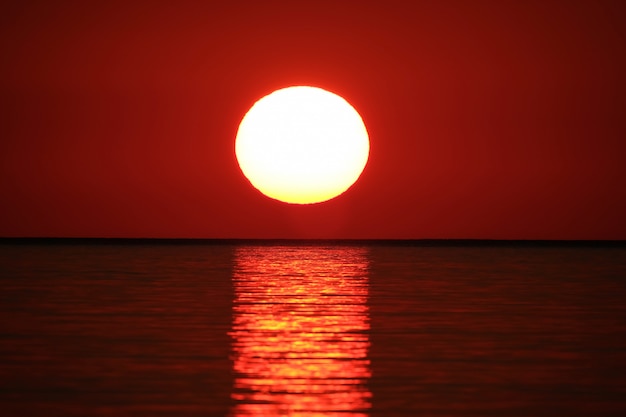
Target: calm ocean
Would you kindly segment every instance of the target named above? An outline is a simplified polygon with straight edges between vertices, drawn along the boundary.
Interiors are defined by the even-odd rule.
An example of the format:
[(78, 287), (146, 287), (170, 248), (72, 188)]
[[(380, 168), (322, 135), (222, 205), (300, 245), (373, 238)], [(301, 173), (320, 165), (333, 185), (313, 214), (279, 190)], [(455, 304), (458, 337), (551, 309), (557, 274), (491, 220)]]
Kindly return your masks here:
[(626, 416), (626, 247), (504, 247), (356, 245), (226, 245), (0, 244), (0, 415), (5, 416), (420, 416)]

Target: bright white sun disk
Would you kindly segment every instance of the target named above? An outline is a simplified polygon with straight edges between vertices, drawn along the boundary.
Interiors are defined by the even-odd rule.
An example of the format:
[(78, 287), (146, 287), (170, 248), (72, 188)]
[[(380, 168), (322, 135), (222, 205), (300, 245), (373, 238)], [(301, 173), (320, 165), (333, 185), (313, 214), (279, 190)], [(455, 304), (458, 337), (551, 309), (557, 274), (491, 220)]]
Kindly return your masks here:
[(242, 120), (236, 138), (235, 151), (238, 162), (244, 174), (254, 187), (269, 197), (288, 203), (308, 204), (326, 201), (343, 193), (358, 179), (366, 164), (369, 154), (369, 140), (366, 128), (360, 116), (348, 102), (339, 96), (319, 88), (304, 86), (297, 86), (278, 90), (256, 102)]

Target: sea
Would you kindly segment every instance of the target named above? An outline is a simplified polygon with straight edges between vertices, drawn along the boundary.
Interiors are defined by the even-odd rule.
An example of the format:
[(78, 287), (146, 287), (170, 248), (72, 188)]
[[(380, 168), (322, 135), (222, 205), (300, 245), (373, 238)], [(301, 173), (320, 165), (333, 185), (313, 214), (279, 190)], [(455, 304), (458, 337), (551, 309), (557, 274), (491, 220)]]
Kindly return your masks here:
[(626, 244), (572, 244), (439, 242), (336, 242), (314, 241), (204, 242), (32, 241), (15, 243), (4, 240), (0, 246), (0, 415), (5, 416), (296, 416), (301, 417), (436, 416), (626, 416)]

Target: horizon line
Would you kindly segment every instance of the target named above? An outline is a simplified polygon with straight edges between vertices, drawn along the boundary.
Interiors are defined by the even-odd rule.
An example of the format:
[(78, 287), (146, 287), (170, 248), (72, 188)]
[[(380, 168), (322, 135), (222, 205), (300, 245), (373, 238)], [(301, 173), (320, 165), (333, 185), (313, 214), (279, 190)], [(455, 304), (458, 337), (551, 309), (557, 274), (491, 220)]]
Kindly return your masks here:
[(184, 244), (207, 245), (256, 245), (260, 246), (277, 245), (336, 245), (353, 246), (357, 245), (370, 246), (378, 245), (383, 246), (535, 246), (602, 247), (626, 247), (626, 240), (616, 239), (514, 239), (434, 238), (389, 238), (385, 239), (331, 238), (156, 238), (134, 237), (0, 237), (0, 244), (125, 244), (164, 245)]

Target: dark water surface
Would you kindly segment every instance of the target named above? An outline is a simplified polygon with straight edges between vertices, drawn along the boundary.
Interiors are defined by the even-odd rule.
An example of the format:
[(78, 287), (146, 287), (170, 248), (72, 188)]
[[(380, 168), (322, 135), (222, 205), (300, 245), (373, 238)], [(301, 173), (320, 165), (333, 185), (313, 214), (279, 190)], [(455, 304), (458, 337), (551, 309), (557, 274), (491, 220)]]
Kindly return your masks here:
[(626, 416), (626, 248), (536, 247), (307, 246), (187, 245), (5, 245), (0, 245), (0, 413), (4, 416), (417, 416)]

